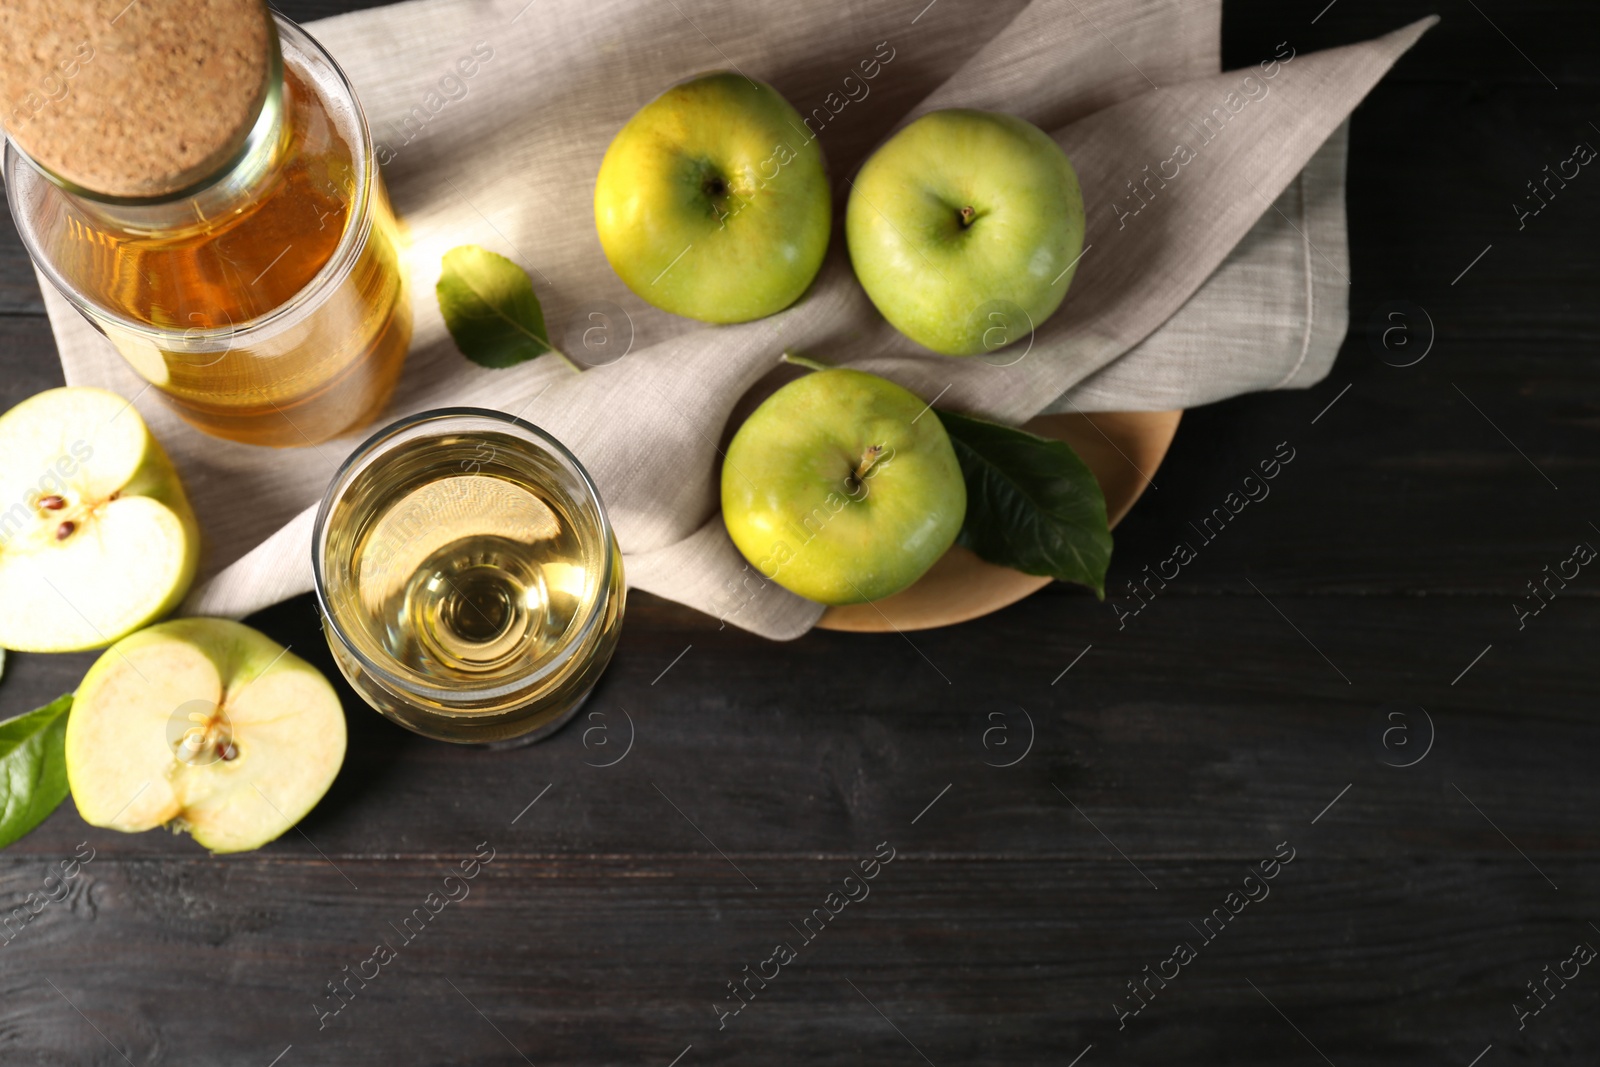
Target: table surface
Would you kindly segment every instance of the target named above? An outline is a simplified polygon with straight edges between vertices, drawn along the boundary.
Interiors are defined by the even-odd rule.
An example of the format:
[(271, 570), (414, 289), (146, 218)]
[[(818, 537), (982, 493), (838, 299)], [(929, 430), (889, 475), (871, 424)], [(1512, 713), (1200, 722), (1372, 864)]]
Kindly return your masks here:
[[(0, 950), (0, 1062), (10, 1064), (709, 1064), (1473, 1064), (1595, 1062), (1600, 974), (1560, 977), (1580, 942), (1600, 943), (1595, 627), (1600, 576), (1580, 572), (1534, 617), (1513, 608), (1581, 542), (1600, 541), (1595, 495), (1600, 438), (1600, 176), (1581, 175), (1520, 227), (1512, 205), (1580, 140), (1600, 145), (1593, 25), (1581, 4), (1239, 0), (1224, 12), (1225, 61), (1243, 66), (1289, 37), (1301, 52), (1367, 38), (1437, 9), (1446, 17), (1355, 112), (1350, 157), (1351, 333), (1329, 378), (1312, 390), (1245, 397), (1189, 413), (1153, 489), (1118, 531), (1112, 592), (1157, 563), (1284, 441), (1297, 457), (1271, 488), (1123, 627), (1109, 606), (1059, 586), (982, 621), (907, 637), (818, 633), (778, 646), (646, 594), (633, 596), (621, 648), (591, 707), (598, 712), (541, 745), (501, 753), (458, 749), (406, 735), (345, 693), (350, 755), (330, 794), (297, 829), (257, 853), (217, 858), (170, 834), (121, 835), (85, 827), (70, 804), (0, 856), (0, 906), (17, 906), (83, 841), (95, 852), (69, 890)], [(61, 382), (37, 287), (9, 222), (0, 225), (0, 403)], [(15, 715), (72, 688), (93, 656), (14, 656), (0, 690), (0, 715)], [(310, 601), (300, 597), (252, 620), (332, 674)], [(402, 922), (477, 849), (493, 856), (455, 903), (406, 941)], [(397, 956), (332, 1018), (328, 993), (383, 940)], [(822, 931), (812, 915), (875, 853), (894, 857)], [(744, 1004), (730, 992), (784, 941), (797, 956)], [(359, 5), (305, 0), (281, 5), (300, 20)]]

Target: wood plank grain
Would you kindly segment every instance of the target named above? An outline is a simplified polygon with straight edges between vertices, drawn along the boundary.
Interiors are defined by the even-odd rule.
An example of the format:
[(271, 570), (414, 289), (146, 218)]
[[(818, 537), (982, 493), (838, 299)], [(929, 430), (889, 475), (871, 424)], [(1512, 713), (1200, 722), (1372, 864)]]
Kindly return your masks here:
[[(366, 709), (341, 682), (350, 728), (349, 758), (330, 795), (299, 828), (248, 860), (268, 864), (359, 857), (446, 856), (464, 840), (500, 839), (509, 853), (732, 857), (719, 871), (730, 882), (769, 880), (764, 856), (868, 851), (891, 827), (908, 826), (929, 803), (943, 853), (1095, 859), (1108, 851), (1092, 820), (1160, 884), (1162, 864), (1252, 855), (1258, 842), (1309, 820), (1351, 783), (1322, 839), (1347, 855), (1406, 854), (1422, 839), (1455, 856), (1505, 856), (1507, 845), (1450, 783), (1472, 798), (1557, 883), (1600, 844), (1600, 786), (1584, 755), (1600, 749), (1591, 663), (1576, 656), (1593, 604), (1559, 600), (1520, 633), (1508, 603), (1491, 598), (1251, 597), (1159, 597), (1120, 631), (1089, 597), (1039, 595), (982, 622), (905, 637), (818, 632), (778, 646), (654, 598), (636, 597), (617, 658), (586, 715), (549, 742), (505, 753), (460, 748), (413, 737)], [(68, 854), (85, 835), (107, 857), (194, 857), (193, 843), (166, 835), (90, 832), (68, 806), (0, 856), (0, 863)], [(1431, 752), (1407, 774), (1390, 767), (1405, 746), (1377, 749), (1368, 734), (1382, 707), (1424, 707), (1432, 723)], [(252, 620), (334, 675), (306, 597)], [(1412, 752), (1430, 749), (1422, 716), (1411, 714)]]
[[(496, 857), (434, 914), (425, 902), (472, 843), (436, 860), (355, 860), (343, 864), (360, 893), (308, 866), (287, 895), (284, 868), (193, 860), (92, 860), (67, 892), (6, 946), (4, 1050), (10, 1063), (194, 1063), (262, 1067), (292, 1045), (284, 1061), (300, 1064), (645, 1064), (694, 1063), (920, 1063), (1066, 1064), (1092, 1043), (1092, 1063), (1209, 1062), (1251, 1065), (1342, 1063), (1466, 1063), (1486, 1046), (1541, 1063), (1568, 1063), (1593, 1041), (1592, 996), (1576, 983), (1519, 1033), (1511, 1005), (1527, 998), (1523, 983), (1592, 935), (1575, 901), (1530, 891), (1515, 864), (1430, 856), (1345, 859), (1323, 854), (1314, 829), (1293, 829), (1295, 859), (1228, 923), (1211, 916), (1246, 877), (1242, 862), (1201, 860), (1170, 867), (1161, 891), (1128, 884), (1121, 861), (928, 856), (901, 831), (904, 848), (870, 885), (870, 894), (798, 934), (854, 854), (785, 860), (760, 892), (724, 880), (713, 861)], [(1181, 943), (1196, 955), (1140, 1012), (1127, 984), (1157, 971)], [(782, 942), (796, 954), (741, 1007), (727, 984), (758, 968)], [(32, 885), (36, 872), (16, 872), (5, 885)], [(1277, 842), (1261, 840), (1250, 855), (1269, 857)], [(394, 956), (370, 964), (380, 943)]]
[(1228, 0), (1223, 6), (1223, 57), (1225, 70), (1250, 65), (1274, 53), (1285, 39), (1303, 53), (1374, 38), (1428, 15), (1442, 15), (1442, 20), (1396, 68), (1389, 78), (1406, 81), (1446, 81), (1459, 84), (1516, 83), (1537, 86), (1552, 94), (1551, 81), (1572, 91), (1594, 84), (1598, 75), (1590, 45), (1574, 25), (1580, 9), (1562, 0), (1536, 0), (1520, 3), (1443, 3), (1433, 0), (1372, 3), (1361, 0)]
[(9, 208), (0, 219), (0, 317), (15, 315), (43, 315), (44, 307), (37, 280), (26, 252), (17, 233)]

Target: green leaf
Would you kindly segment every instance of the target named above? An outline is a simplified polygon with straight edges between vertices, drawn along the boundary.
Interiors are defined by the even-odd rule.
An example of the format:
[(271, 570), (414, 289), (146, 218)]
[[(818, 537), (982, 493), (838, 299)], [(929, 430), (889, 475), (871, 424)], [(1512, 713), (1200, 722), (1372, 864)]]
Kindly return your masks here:
[(1105, 575), (1113, 548), (1103, 493), (1093, 475), (1069, 445), (1018, 429), (939, 409), (938, 414), (951, 439), (967, 485), (968, 507), (959, 542), (987, 561), (1029, 573), (1085, 585), (1103, 600)]
[(475, 245), (463, 245), (446, 252), (436, 292), (444, 321), (459, 350), (471, 361), (488, 368), (507, 368), (554, 350), (549, 342), (542, 311), (528, 275), (511, 260)]
[(64, 738), (68, 711), (73, 703), (73, 694), (67, 694), (36, 710), (0, 723), (0, 848), (7, 846), (32, 830), (60, 805), (68, 793), (64, 751)]

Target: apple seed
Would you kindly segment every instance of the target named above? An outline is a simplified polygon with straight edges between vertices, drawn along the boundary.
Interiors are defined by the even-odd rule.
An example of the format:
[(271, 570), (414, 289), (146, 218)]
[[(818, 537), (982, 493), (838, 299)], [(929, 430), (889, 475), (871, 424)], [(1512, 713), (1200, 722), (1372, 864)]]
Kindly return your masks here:
[(39, 501), (39, 505), (48, 510), (59, 510), (65, 507), (66, 501), (59, 495), (52, 494), (42, 497)]
[(55, 538), (59, 541), (63, 541), (72, 535), (76, 528), (76, 524), (70, 520), (61, 522), (55, 532)]
[(219, 760), (229, 761), (238, 757), (238, 750), (233, 740), (232, 722), (221, 704), (214, 705), (207, 701), (195, 700), (182, 705), (174, 715), (174, 722), (187, 709), (191, 709), (182, 720), (191, 723), (174, 742), (176, 759), (185, 764), (203, 766)]

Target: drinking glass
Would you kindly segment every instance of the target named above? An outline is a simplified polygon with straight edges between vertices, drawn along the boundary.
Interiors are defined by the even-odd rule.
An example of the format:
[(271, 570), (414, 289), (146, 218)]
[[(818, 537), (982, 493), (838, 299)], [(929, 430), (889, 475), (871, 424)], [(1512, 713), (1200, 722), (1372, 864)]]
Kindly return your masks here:
[(379, 431), (347, 459), (330, 484), (315, 520), (313, 543), (315, 586), (327, 638), (342, 673), (369, 704), (395, 722), (433, 739), (469, 743), (525, 743), (551, 734), (575, 714), (610, 661), (619, 636), (625, 601), (622, 558), (601, 498), (581, 463), (558, 440), (529, 422), (487, 409), (455, 408), (416, 413)]

